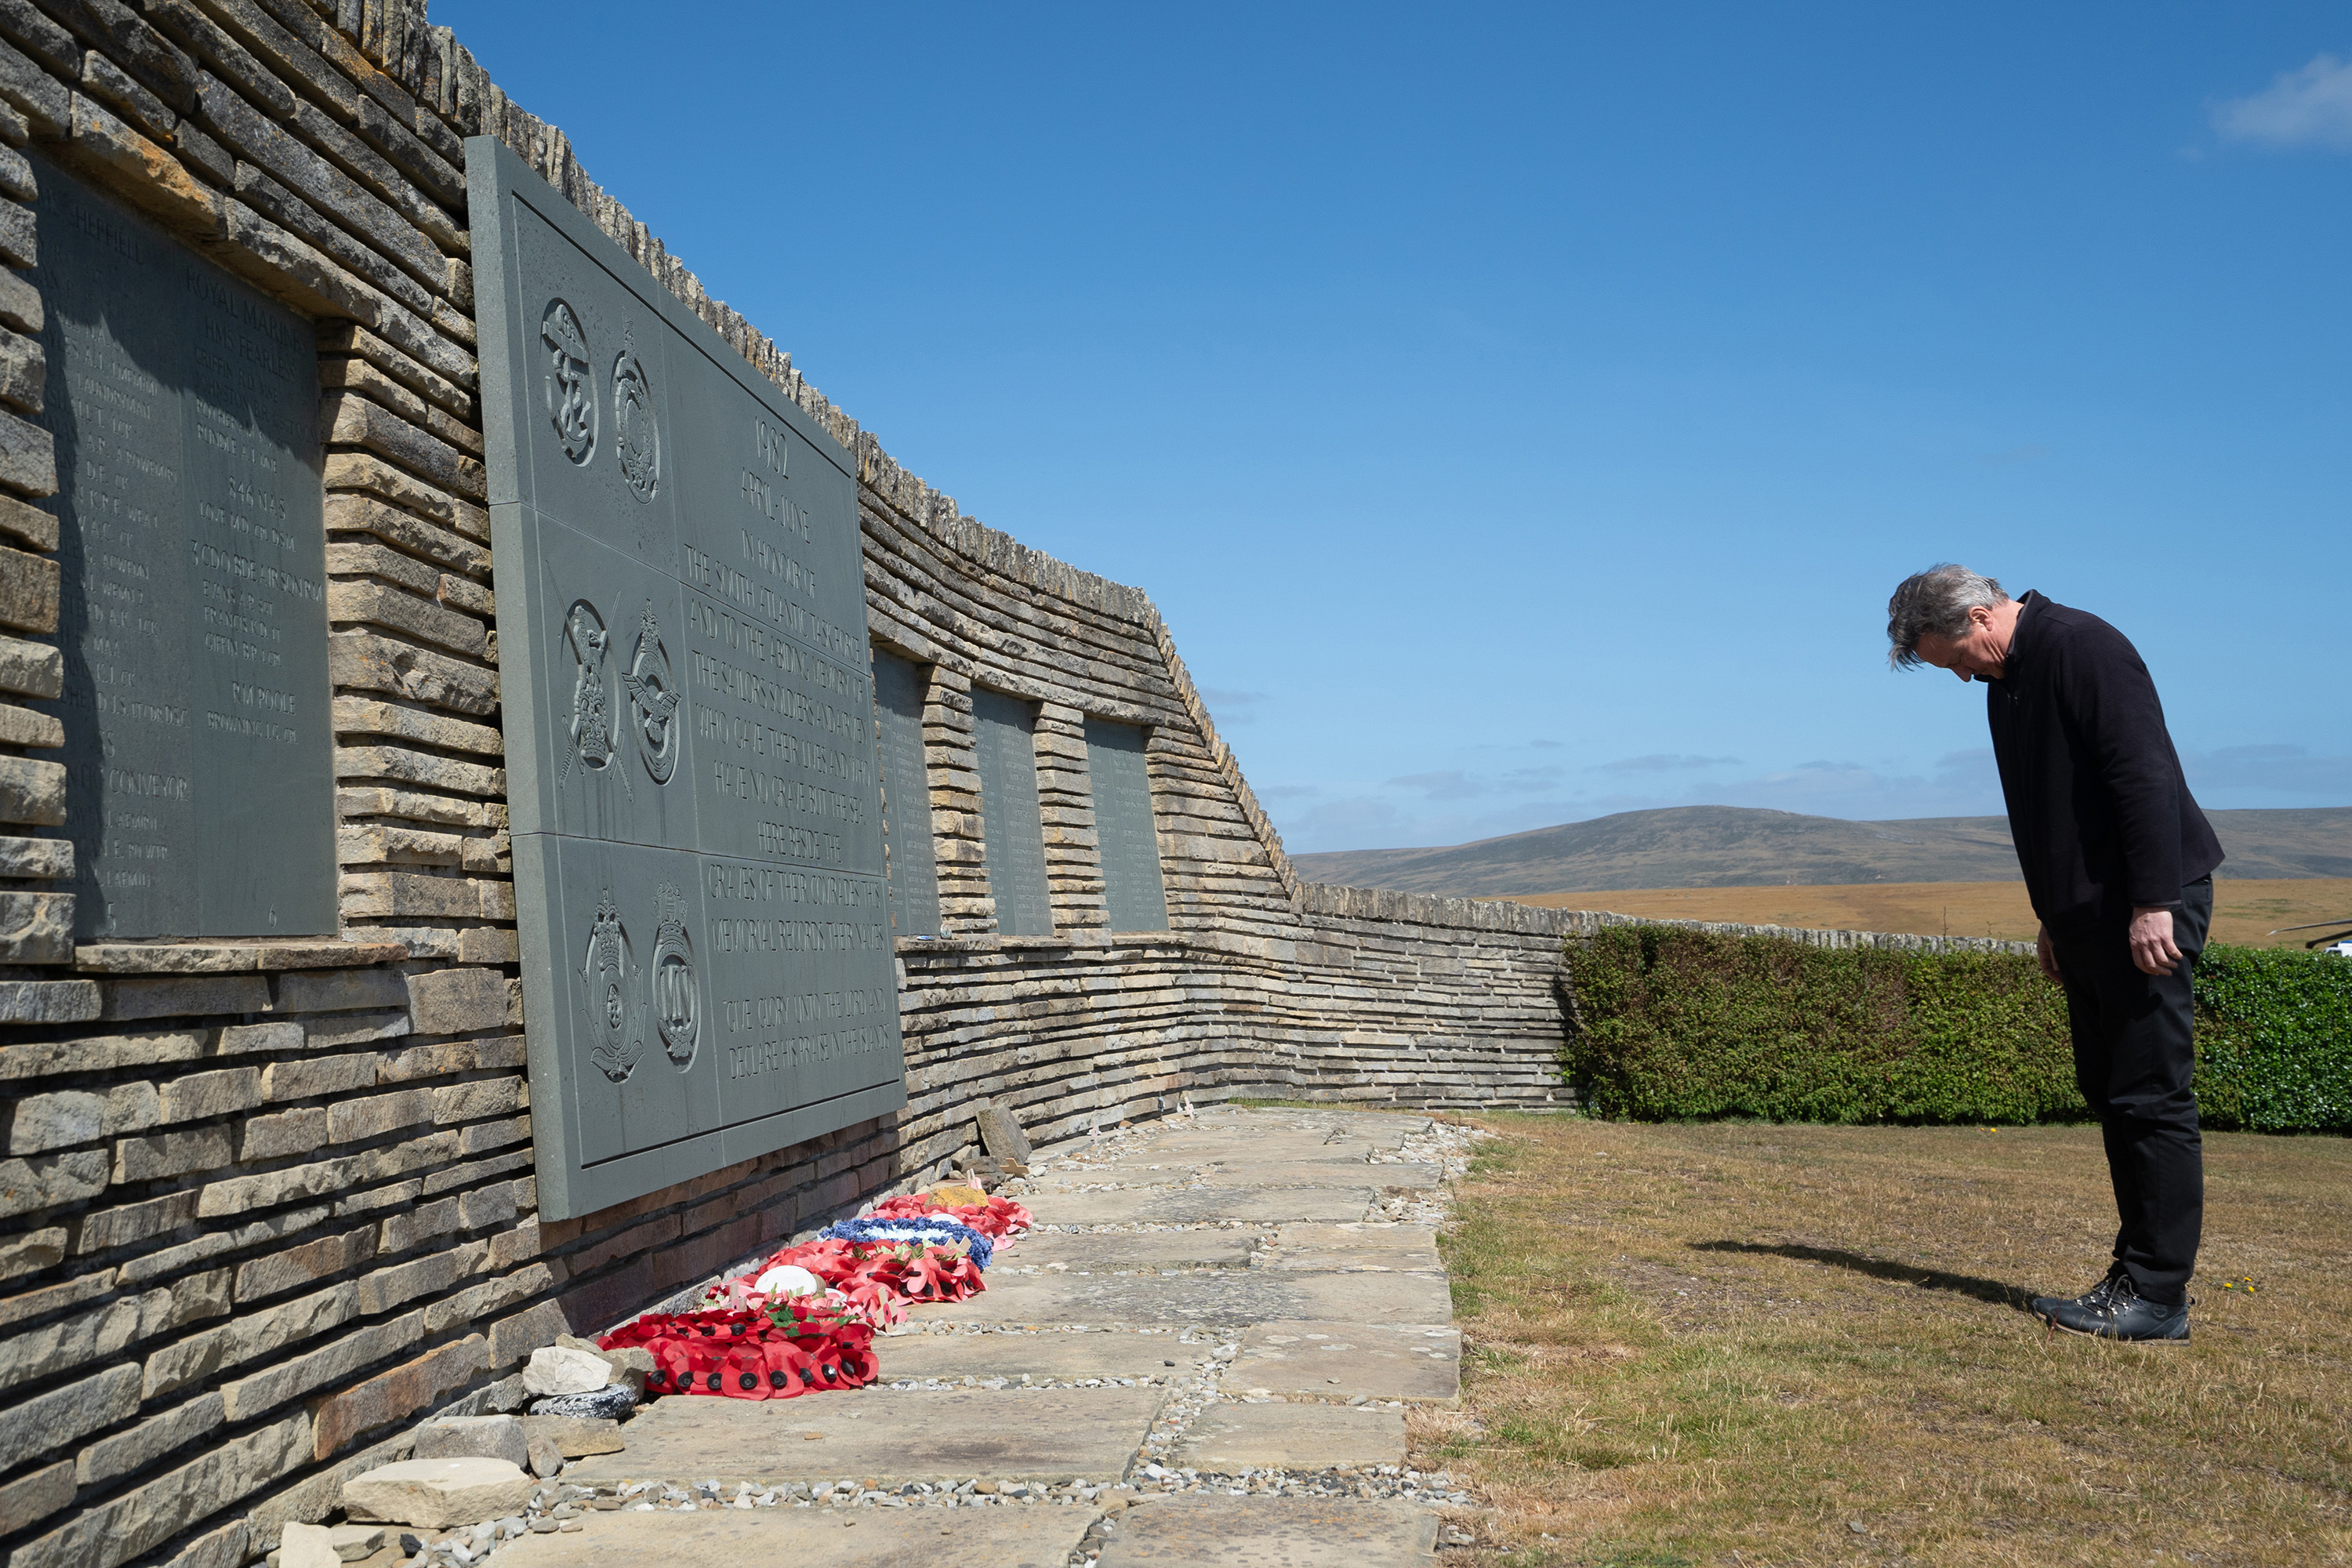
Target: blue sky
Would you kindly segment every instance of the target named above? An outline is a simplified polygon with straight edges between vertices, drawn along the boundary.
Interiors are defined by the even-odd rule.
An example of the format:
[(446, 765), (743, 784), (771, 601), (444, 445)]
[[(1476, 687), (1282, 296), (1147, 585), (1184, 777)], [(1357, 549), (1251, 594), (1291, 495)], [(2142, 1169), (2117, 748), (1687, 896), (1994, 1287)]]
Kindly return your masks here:
[(591, 172), (906, 465), (1024, 542), (1150, 593), (1287, 844), (1303, 850), (1448, 843), (1642, 806), (1722, 802), (1864, 818), (1999, 812), (1978, 689), (1885, 668), (1884, 602), (1901, 575), (1948, 558), (2104, 615), (2133, 637), (2155, 671), (2195, 789), (2212, 807), (2352, 805), (2352, 14), (2339, 5), (1801, 6), (818, 6), (575, 0), (560, 26), (511, 0), (436, 0), (434, 8), (515, 99), (566, 130)]

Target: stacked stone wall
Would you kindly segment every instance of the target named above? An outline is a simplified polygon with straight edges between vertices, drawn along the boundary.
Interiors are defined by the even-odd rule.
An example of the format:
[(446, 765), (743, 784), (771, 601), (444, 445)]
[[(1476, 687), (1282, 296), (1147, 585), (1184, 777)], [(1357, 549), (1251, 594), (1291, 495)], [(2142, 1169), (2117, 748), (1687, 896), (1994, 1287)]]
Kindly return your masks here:
[[(992, 1096), (1045, 1139), (1201, 1100), (1251, 1095), (1457, 1106), (1559, 1106), (1560, 942), (1583, 916), (1301, 885), (1145, 595), (1024, 549), (902, 469), (580, 169), (562, 132), (514, 106), (417, 0), (0, 0), (0, 1545), (11, 1568), (236, 1568), (274, 1548), (282, 1521), (323, 1518), (347, 1474), (407, 1453), (409, 1429), (435, 1411), (515, 1407), (520, 1362), (559, 1332), (604, 1327), (945, 1163), (972, 1144), (971, 1100)], [(499, 137), (855, 455), (872, 636), (928, 669), (923, 730), (943, 932), (898, 943), (910, 1101), (904, 1111), (572, 1221), (537, 1218), (510, 865), (463, 138)], [(63, 744), (55, 463), (36, 264), (32, 150), (106, 192), (317, 323), (341, 910), (337, 931), (287, 941), (74, 943)], [(1034, 701), (1055, 937), (997, 936), (971, 731), (975, 684)], [(1082, 731), (1087, 715), (1145, 727), (1171, 929), (1108, 931)]]

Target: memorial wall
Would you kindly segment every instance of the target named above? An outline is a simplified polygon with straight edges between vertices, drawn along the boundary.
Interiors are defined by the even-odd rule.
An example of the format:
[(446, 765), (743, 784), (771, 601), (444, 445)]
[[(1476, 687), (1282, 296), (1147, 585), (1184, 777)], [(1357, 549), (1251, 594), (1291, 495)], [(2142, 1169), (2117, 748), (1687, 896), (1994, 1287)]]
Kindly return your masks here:
[(345, 1474), (400, 1456), (430, 1415), (513, 1408), (531, 1349), (612, 1323), (974, 1151), (972, 1101), (990, 1097), (1043, 1140), (1234, 1093), (1450, 1105), (1560, 1105), (1559, 944), (1579, 916), (1299, 885), (1147, 596), (1025, 550), (908, 473), (580, 170), (561, 131), (520, 110), (410, 0), (0, 0), (0, 1544), (12, 1568), (258, 1563), (286, 1520), (322, 1518)]

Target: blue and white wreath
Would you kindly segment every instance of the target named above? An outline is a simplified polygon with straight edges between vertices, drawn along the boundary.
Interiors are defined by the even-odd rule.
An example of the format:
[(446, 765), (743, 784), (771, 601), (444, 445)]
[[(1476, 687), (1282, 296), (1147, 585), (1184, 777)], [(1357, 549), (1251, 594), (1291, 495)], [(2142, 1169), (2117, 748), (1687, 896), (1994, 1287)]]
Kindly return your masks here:
[(936, 1216), (863, 1218), (835, 1223), (819, 1233), (819, 1238), (859, 1242), (916, 1243), (946, 1247), (965, 1247), (975, 1267), (984, 1270), (988, 1267), (994, 1243), (987, 1235), (958, 1222)]

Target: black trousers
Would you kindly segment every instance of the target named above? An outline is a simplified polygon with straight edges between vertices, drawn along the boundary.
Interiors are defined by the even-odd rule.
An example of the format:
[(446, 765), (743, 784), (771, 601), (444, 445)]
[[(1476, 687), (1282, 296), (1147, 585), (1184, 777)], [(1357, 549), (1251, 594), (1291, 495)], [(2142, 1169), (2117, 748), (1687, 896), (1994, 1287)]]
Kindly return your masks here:
[(2174, 939), (2189, 960), (2171, 975), (2151, 976), (2135, 967), (2123, 926), (2053, 940), (2067, 997), (2078, 1086), (2101, 1124), (2120, 1222), (2114, 1255), (2146, 1300), (2168, 1304), (2183, 1300), (2201, 1235), (2203, 1195), (2200, 1134), (2193, 1087), (2193, 1011), (2189, 969), (2205, 943), (2211, 911), (2212, 884), (2210, 876), (2182, 889), (2185, 909), (2174, 916)]

